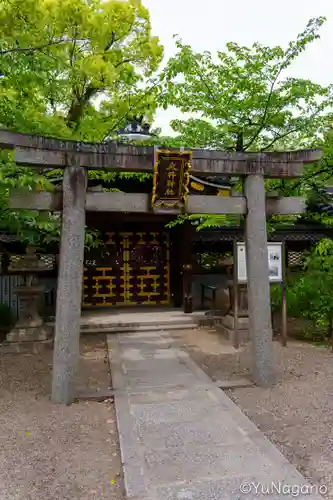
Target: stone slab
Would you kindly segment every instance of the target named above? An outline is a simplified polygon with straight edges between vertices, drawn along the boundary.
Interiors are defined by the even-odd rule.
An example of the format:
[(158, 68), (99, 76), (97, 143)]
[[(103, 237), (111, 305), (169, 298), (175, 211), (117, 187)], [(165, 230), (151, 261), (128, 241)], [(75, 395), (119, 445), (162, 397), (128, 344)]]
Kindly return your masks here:
[(225, 415), (222, 421), (219, 419), (214, 420), (210, 418), (209, 425), (206, 426), (204, 421), (171, 422), (158, 424), (154, 423), (148, 426), (138, 425), (134, 426), (134, 433), (138, 440), (144, 445), (150, 441), (153, 449), (175, 447), (185, 447), (188, 443), (205, 446), (209, 443), (214, 443), (215, 446), (222, 445), (239, 444), (249, 442), (249, 437), (241, 433), (237, 427), (233, 426), (229, 415)]
[(128, 396), (130, 404), (136, 405), (141, 404), (146, 404), (161, 403), (171, 401), (190, 400), (192, 401), (198, 398), (203, 399), (209, 399), (208, 391), (209, 387), (207, 385), (207, 391), (203, 391), (203, 388), (201, 385), (194, 387), (175, 386), (171, 388), (166, 386), (165, 390), (152, 390), (145, 392), (138, 392), (140, 393), (131, 392)]
[(164, 339), (168, 339), (170, 342), (170, 338), (168, 334), (164, 335), (163, 331), (149, 331), (145, 330), (141, 332), (140, 331), (128, 333), (127, 335), (123, 335), (119, 336), (118, 340), (119, 344), (127, 343), (132, 341), (135, 342), (140, 343), (144, 341), (156, 341)]
[(219, 446), (214, 443), (206, 443), (206, 445), (198, 445), (188, 444), (183, 447), (171, 447), (167, 449), (158, 449), (150, 450), (144, 453), (146, 469), (146, 481), (152, 482), (156, 485), (175, 483), (182, 480), (192, 481), (196, 480), (200, 477), (202, 480), (217, 479), (230, 476), (241, 476), (245, 470), (247, 474), (255, 475), (260, 471), (262, 475), (272, 475), (276, 470), (274, 465), (267, 456), (261, 454), (253, 443), (245, 443), (241, 439), (239, 444), (235, 444)]
[(202, 420), (207, 418), (207, 408), (209, 408), (209, 419), (217, 418), (223, 421), (224, 417), (229, 414), (229, 409), (220, 401), (214, 398), (213, 392), (205, 391), (200, 391), (197, 395), (187, 399), (182, 399), (174, 401), (170, 400), (157, 403), (135, 404), (131, 404), (131, 413), (134, 419), (138, 422), (146, 422), (159, 423), (171, 421), (190, 422), (196, 419)]
[(209, 408), (210, 419), (214, 418), (223, 420), (223, 408), (218, 402), (214, 402), (203, 398), (191, 401), (189, 400), (182, 400), (174, 402), (159, 403), (142, 405), (131, 405), (131, 413), (137, 425), (149, 426), (152, 424), (157, 424), (175, 422), (182, 422), (184, 423), (198, 420), (203, 421), (207, 415), (207, 408)]
[(149, 338), (144, 338), (139, 341), (135, 339), (131, 338), (132, 339), (124, 339), (118, 343), (125, 348), (138, 347), (139, 345), (143, 347), (145, 347), (145, 349), (153, 348), (154, 349), (159, 347), (164, 348), (168, 347), (171, 348), (171, 346), (170, 339), (165, 338), (161, 337), (153, 337)]
[[(174, 360), (180, 357), (178, 356), (172, 348), (165, 348), (161, 345), (155, 345), (155, 347), (148, 347), (144, 346), (140, 349), (138, 349), (137, 344), (132, 344), (124, 349), (123, 346), (120, 350), (122, 361), (123, 363), (139, 361), (157, 361)], [(181, 351), (180, 354), (184, 354)]]
[[(173, 378), (190, 377), (195, 381), (195, 376), (188, 370), (185, 367), (181, 369), (179, 373), (175, 370), (176, 362), (170, 361), (170, 370), (165, 364), (161, 363), (161, 368), (156, 379), (156, 384), (158, 380), (166, 383), (170, 381), (170, 373), (173, 373)], [(143, 381), (144, 380), (151, 382), (147, 373), (142, 367), (139, 369), (136, 367), (132, 369), (124, 364), (123, 367), (123, 372), (127, 379), (128, 380), (132, 380), (133, 378), (137, 378)], [(146, 364), (152, 366), (150, 367), (156, 366), (156, 363), (148, 363)]]
[(142, 389), (143, 390), (148, 390), (149, 388), (160, 387), (167, 387), (181, 385), (185, 384), (188, 386), (195, 385), (195, 379), (191, 373), (186, 373), (182, 372), (180, 373), (170, 372), (168, 379), (163, 374), (161, 375), (156, 374), (153, 381), (150, 376), (146, 374), (142, 374), (137, 376), (130, 375), (130, 373), (127, 374), (126, 379), (126, 385), (129, 389), (136, 390)]
[[(150, 372), (154, 371), (158, 371), (159, 374), (165, 376), (166, 380), (168, 380), (168, 375), (173, 371), (179, 371), (179, 359), (173, 355), (169, 358), (161, 359), (155, 359), (155, 357), (149, 359), (145, 359), (136, 361), (124, 359), (122, 364), (124, 372), (130, 377), (136, 376), (145, 375)], [(191, 373), (189, 369), (183, 364), (182, 369), (182, 373)]]
[[(270, 485), (274, 482), (298, 487), (311, 486), (228, 397), (189, 357), (175, 351), (169, 359), (159, 360), (154, 356), (158, 353), (163, 356), (163, 347), (155, 351), (150, 347), (151, 358), (146, 358), (147, 349), (146, 344), (137, 339), (136, 348), (124, 349), (124, 343), (119, 343), (119, 336), (108, 336), (108, 345), (113, 383), (115, 387), (115, 402), (124, 475), (125, 491), (129, 500), (232, 500), (263, 498), (295, 498), (295, 496), (272, 492), (268, 495), (255, 490), (254, 484)], [(309, 495), (300, 495), (296, 498), (318, 500), (323, 497), (314, 493)], [(252, 490), (244, 494), (239, 490), (242, 483), (250, 484)]]

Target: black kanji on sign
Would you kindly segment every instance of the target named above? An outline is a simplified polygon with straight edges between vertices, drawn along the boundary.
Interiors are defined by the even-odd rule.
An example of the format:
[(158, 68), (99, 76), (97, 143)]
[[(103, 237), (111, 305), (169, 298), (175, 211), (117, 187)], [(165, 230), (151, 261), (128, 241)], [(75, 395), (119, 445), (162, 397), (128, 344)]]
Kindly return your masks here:
[(152, 201), (152, 208), (175, 209), (181, 208), (184, 206), (189, 190), (190, 171), (192, 154), (191, 152), (187, 152), (163, 150), (156, 150), (155, 153), (154, 175)]

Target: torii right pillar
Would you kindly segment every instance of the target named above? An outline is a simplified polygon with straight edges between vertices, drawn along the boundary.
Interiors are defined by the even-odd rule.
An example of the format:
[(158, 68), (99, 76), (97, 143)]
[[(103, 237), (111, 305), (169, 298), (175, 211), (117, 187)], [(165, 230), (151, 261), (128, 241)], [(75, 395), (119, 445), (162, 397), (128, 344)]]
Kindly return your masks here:
[(245, 237), (248, 291), (249, 324), (252, 337), (252, 353), (253, 367), (252, 374), (254, 383), (262, 387), (269, 387), (275, 384), (276, 378), (274, 360), (270, 294), (266, 218), (266, 206), (264, 176), (260, 174), (252, 174), (244, 178), (244, 191), (247, 201), (247, 213), (245, 217)]

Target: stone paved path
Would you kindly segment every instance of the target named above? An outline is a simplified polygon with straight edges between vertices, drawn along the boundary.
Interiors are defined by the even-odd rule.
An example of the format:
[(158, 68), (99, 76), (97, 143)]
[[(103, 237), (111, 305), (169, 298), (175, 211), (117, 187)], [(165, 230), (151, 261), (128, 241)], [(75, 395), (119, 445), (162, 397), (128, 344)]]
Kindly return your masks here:
[[(108, 335), (108, 343), (113, 383), (116, 393), (115, 400), (127, 498), (134, 500), (245, 500), (269, 498), (273, 500), (281, 499), (316, 500), (322, 498), (240, 410), (206, 375), (186, 354), (177, 348), (167, 332), (138, 332), (129, 334)], [(242, 492), (241, 484), (246, 491)]]

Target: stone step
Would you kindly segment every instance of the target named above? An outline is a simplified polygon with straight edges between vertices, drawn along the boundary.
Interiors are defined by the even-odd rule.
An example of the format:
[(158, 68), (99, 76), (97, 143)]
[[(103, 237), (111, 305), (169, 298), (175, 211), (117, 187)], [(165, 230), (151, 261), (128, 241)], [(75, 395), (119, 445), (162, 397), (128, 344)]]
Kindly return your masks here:
[(81, 333), (128, 333), (138, 332), (142, 331), (147, 332), (162, 331), (177, 330), (190, 329), (194, 329), (198, 328), (198, 324), (190, 323), (186, 324), (182, 322), (181, 324), (167, 325), (155, 325), (145, 326), (141, 325), (137, 326), (136, 325), (124, 326), (121, 325), (117, 326), (105, 326), (102, 328), (94, 327), (81, 329)]
[[(149, 331), (151, 332), (156, 331), (171, 330), (194, 329), (198, 328), (198, 322), (192, 318), (186, 319), (181, 318), (167, 321), (158, 321), (157, 323), (153, 323), (150, 321), (140, 321), (140, 323), (131, 322), (125, 323), (103, 323), (81, 324), (81, 333), (87, 334), (90, 333), (127, 333), (143, 331)], [(54, 327), (54, 323), (48, 323), (48, 325)]]

